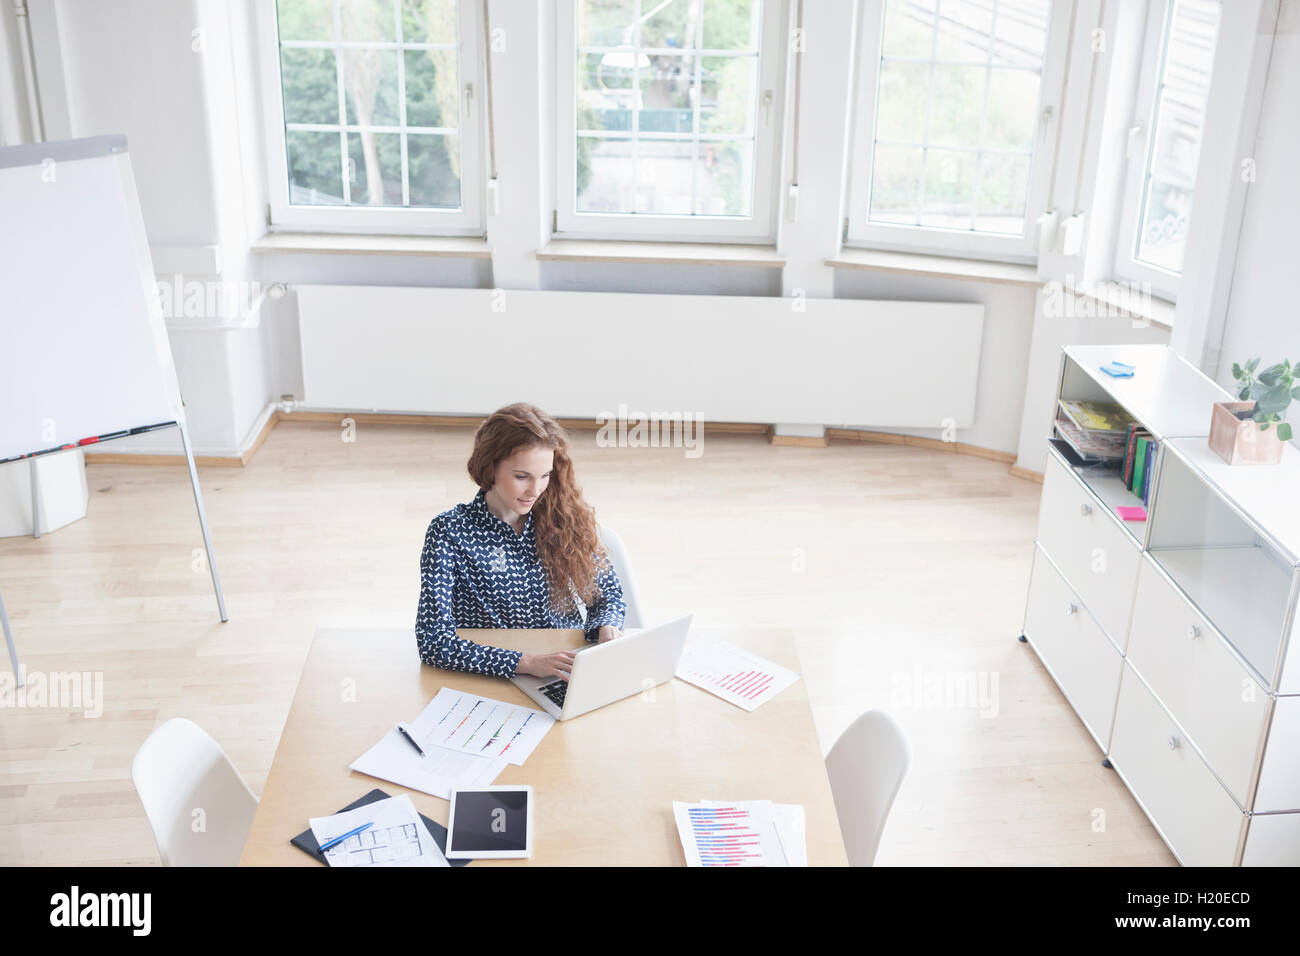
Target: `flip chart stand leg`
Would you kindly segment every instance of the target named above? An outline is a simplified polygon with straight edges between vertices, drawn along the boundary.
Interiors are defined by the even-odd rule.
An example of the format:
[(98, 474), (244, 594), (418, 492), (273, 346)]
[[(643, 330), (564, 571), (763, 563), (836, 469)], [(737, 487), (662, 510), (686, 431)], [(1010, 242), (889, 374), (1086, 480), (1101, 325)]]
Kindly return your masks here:
[(179, 426), (193, 491), (196, 506), (205, 544), (208, 563), (216, 596), (221, 622), (227, 622), (228, 618), (214, 555), (194, 459), (186, 426), (182, 421)]
[(40, 538), (39, 521), (39, 481), (37, 465), (37, 459), (33, 456), (29, 461), (30, 484), (31, 488), (33, 537)]
[(2, 625), (17, 686), (24, 686), (24, 677), (19, 668), (17, 653), (2, 597), (0, 597), (0, 625)]

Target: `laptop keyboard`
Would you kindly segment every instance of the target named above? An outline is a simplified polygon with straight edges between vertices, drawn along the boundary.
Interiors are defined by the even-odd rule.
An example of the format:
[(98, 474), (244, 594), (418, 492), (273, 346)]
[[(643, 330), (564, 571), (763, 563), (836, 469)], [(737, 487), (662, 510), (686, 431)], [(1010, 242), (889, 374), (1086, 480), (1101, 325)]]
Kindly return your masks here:
[(550, 700), (558, 706), (562, 707), (564, 703), (568, 684), (568, 680), (558, 679), (539, 688), (542, 693)]

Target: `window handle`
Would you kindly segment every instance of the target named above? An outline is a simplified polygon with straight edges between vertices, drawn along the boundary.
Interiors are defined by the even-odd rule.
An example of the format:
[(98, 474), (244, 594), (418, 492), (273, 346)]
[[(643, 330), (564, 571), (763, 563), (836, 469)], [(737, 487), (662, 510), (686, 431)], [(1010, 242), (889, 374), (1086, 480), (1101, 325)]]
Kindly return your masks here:
[(763, 122), (766, 127), (770, 121), (770, 113), (774, 98), (773, 90), (769, 89), (764, 91), (762, 96), (763, 118)]
[(464, 88), (464, 97), (467, 107), (473, 99), (473, 87), (472, 83), (467, 83)]
[(1039, 128), (1039, 138), (1041, 139), (1046, 133), (1054, 115), (1054, 110), (1051, 105), (1047, 105), (1043, 109), (1040, 115)]
[(1129, 129), (1127, 134), (1126, 153), (1126, 158), (1130, 159), (1139, 151), (1139, 141), (1143, 139), (1144, 131), (1144, 125), (1142, 121), (1138, 119)]

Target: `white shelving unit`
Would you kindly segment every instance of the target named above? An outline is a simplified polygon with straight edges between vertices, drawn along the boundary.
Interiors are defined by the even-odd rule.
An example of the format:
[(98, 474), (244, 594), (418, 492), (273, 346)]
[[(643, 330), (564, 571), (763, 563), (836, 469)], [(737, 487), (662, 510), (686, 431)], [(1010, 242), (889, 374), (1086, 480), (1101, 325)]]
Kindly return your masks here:
[[(1287, 655), (1292, 644), (1300, 645), (1300, 510), (1292, 500), (1300, 491), (1300, 453), (1288, 446), (1279, 466), (1229, 466), (1208, 448), (1207, 436), (1213, 403), (1233, 398), (1166, 346), (1071, 346), (1063, 352), (1057, 398), (1116, 402), (1158, 440), (1146, 522), (1123, 522), (1114, 508), (1140, 502), (1115, 474), (1072, 465), (1063, 443), (1051, 438), (1022, 638), (1031, 646), (1176, 857), (1185, 865), (1300, 865), (1300, 651)], [(1133, 379), (1111, 379), (1099, 367), (1114, 359), (1137, 367)]]

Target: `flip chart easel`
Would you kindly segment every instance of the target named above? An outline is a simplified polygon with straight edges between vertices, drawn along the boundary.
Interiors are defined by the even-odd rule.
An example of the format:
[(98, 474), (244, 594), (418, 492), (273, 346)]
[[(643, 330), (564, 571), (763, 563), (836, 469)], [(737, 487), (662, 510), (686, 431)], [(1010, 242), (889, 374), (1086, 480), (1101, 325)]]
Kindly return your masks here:
[[(0, 325), (0, 463), (30, 459), (34, 537), (39, 537), (39, 488), (35, 461), (42, 455), (172, 426), (179, 429), (221, 621), (228, 620), (165, 322), (156, 299), (154, 271), (124, 135), (111, 135), (0, 148), (0, 287), (5, 298)], [(17, 683), (24, 682), (10, 625), (0, 598), (0, 621)]]

